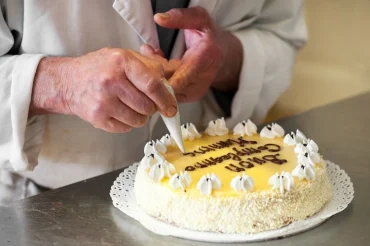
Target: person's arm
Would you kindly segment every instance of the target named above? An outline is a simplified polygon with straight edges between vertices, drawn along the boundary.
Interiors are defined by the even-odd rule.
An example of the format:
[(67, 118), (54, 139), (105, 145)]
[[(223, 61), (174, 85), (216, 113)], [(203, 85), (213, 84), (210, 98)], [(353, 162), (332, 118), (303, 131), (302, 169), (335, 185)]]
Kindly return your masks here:
[(162, 78), (166, 76), (163, 64), (129, 50), (105, 48), (79, 57), (47, 57), (41, 54), (37, 55), (28, 54), (16, 55), (7, 55), (12, 48), (14, 43), (13, 37), (0, 11), (0, 168), (18, 171), (32, 170), (37, 163), (37, 159), (42, 139), (43, 126), (41, 120), (43, 114), (53, 113), (75, 115), (97, 127), (110, 132), (127, 132), (133, 127), (141, 127), (146, 123), (147, 117), (158, 110), (164, 115), (173, 116), (177, 111), (176, 102), (163, 83)]
[[(307, 37), (303, 14), (303, 1), (290, 0), (286, 1), (262, 1), (255, 5), (252, 13), (245, 13), (245, 7), (246, 3), (242, 1), (224, 2), (219, 4), (219, 14), (216, 18), (223, 26), (218, 25), (204, 9), (197, 7), (186, 9), (173, 9), (165, 13), (156, 14), (154, 18), (157, 24), (169, 28), (178, 28), (185, 29), (185, 40), (187, 49), (181, 60), (181, 65), (170, 80), (180, 102), (187, 102), (199, 100), (208, 92), (210, 87), (219, 92), (221, 98), (223, 93), (228, 93), (227, 100), (231, 101), (231, 116), (227, 121), (229, 127), (245, 119), (251, 118), (258, 123), (264, 118), (268, 110), (276, 100), (279, 95), (288, 87), (297, 48), (302, 47)], [(209, 116), (205, 117), (205, 122), (211, 117), (222, 116), (221, 110), (214, 110), (217, 106), (211, 93), (207, 93), (206, 107), (213, 110), (204, 110)], [(214, 111), (213, 115), (208, 111)]]
[(28, 120), (28, 113), (31, 96), (33, 78), (39, 62), (44, 56), (40, 54), (6, 55), (12, 48), (14, 44), (14, 39), (0, 10), (0, 168), (20, 170), (31, 169), (36, 165), (40, 144), (42, 140), (42, 134), (43, 130), (42, 123), (42, 117), (33, 117)]
[[(283, 5), (278, 1), (265, 1), (260, 11), (250, 26), (248, 18), (227, 27), (228, 31), (241, 42), (243, 59), (238, 81), (238, 90), (236, 91), (231, 104), (231, 116), (228, 120), (228, 125), (234, 125), (242, 120), (250, 118), (258, 124), (264, 119), (268, 111), (278, 98), (289, 86), (297, 50), (303, 46), (307, 39), (307, 33), (304, 19), (303, 8), (303, 1), (290, 0), (292, 1), (285, 1)], [(224, 84), (228, 85), (228, 80), (224, 80)], [(233, 61), (228, 65), (233, 67)]]

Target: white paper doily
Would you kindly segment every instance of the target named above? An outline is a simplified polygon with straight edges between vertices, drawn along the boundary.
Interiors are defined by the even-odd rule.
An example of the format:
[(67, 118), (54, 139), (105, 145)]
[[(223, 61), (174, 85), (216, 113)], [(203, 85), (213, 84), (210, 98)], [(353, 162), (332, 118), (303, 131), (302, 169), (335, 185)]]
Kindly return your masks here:
[(337, 165), (326, 160), (329, 179), (332, 185), (333, 194), (332, 198), (320, 212), (313, 216), (303, 221), (297, 221), (285, 227), (275, 230), (252, 234), (226, 234), (210, 232), (202, 232), (185, 229), (160, 221), (144, 213), (137, 204), (133, 190), (135, 177), (138, 163), (135, 163), (124, 170), (114, 182), (111, 188), (110, 195), (113, 201), (113, 205), (129, 216), (140, 222), (145, 227), (156, 234), (166, 235), (193, 240), (211, 242), (251, 242), (278, 238), (279, 237), (284, 237), (301, 232), (305, 231), (322, 223), (331, 216), (344, 210), (354, 198), (354, 190), (352, 182), (346, 172)]

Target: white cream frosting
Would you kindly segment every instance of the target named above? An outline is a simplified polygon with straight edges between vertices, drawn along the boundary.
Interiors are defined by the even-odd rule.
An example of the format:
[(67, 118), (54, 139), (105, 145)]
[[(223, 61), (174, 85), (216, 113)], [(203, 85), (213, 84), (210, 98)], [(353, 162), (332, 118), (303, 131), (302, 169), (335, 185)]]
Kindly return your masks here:
[(234, 135), (238, 135), (242, 136), (246, 135), (248, 136), (252, 136), (256, 134), (257, 134), (257, 128), (255, 124), (250, 120), (249, 119), (246, 121), (242, 121), (244, 122), (239, 123), (234, 127), (233, 132)]
[(143, 165), (145, 169), (149, 169), (150, 168), (158, 162), (155, 158), (154, 154), (149, 154), (151, 155), (145, 155), (142, 160), (141, 159), (140, 165)]
[[(331, 187), (324, 164), (322, 168), (316, 168), (316, 179), (310, 182), (302, 181), (295, 185), (293, 191), (282, 194), (271, 189), (263, 192), (241, 192), (233, 196), (226, 197), (217, 195), (207, 196), (202, 195), (201, 199), (189, 197), (188, 192), (175, 191), (167, 185), (152, 184), (153, 182), (143, 168), (139, 165), (135, 180), (134, 191), (137, 203), (144, 212), (153, 217), (179, 227), (197, 231), (212, 231), (222, 233), (229, 233), (248, 234), (277, 229), (296, 221), (304, 220), (318, 212), (327, 202), (331, 197)], [(229, 218), (239, 218), (237, 223)], [(195, 183), (198, 181), (192, 176)]]
[(187, 140), (192, 140), (196, 138), (200, 138), (201, 136), (201, 134), (199, 133), (194, 125), (195, 124), (190, 123), (186, 123), (181, 126), (182, 137), (184, 141)]
[(228, 133), (229, 131), (226, 125), (224, 118), (223, 117), (214, 121), (210, 121), (207, 128), (206, 127), (205, 133), (211, 136), (222, 136)]
[(309, 139), (307, 141), (302, 143), (298, 143), (294, 149), (295, 153), (299, 154), (312, 153), (317, 153), (319, 149), (318, 146), (313, 140)]
[[(297, 133), (292, 132), (288, 134), (284, 137), (284, 143), (290, 146), (307, 143), (311, 142), (310, 141), (310, 139), (307, 139), (307, 138), (301, 131), (297, 129), (296, 132)], [(313, 149), (317, 149), (316, 152), (318, 151), (318, 148), (315, 142), (311, 143), (312, 147), (316, 147)]]
[(160, 140), (165, 146), (176, 146), (176, 144), (173, 138), (168, 134), (167, 134), (163, 136)]
[(294, 170), (292, 171), (292, 175), (296, 177), (300, 180), (306, 179), (307, 180), (314, 180), (316, 177), (316, 173), (314, 167), (310, 165), (306, 165), (302, 163), (298, 163), (298, 164)]
[(294, 186), (294, 179), (292, 175), (290, 173), (282, 171), (280, 175), (277, 173), (270, 178), (268, 182), (269, 184), (273, 186), (272, 189), (279, 189), (282, 194), (286, 191), (290, 191)]
[(166, 153), (167, 149), (166, 147), (161, 141), (157, 140), (156, 141), (152, 140), (147, 143), (146, 144), (144, 148), (144, 154), (147, 156), (156, 151), (163, 154), (164, 153)]
[(197, 184), (197, 188), (202, 194), (207, 195), (211, 195), (212, 191), (212, 190), (216, 190), (220, 189), (222, 184), (220, 180), (213, 172), (211, 176), (210, 174), (203, 175)]
[(273, 123), (270, 125), (268, 125), (263, 128), (260, 133), (260, 136), (265, 138), (269, 138), (272, 139), (276, 137), (283, 137), (285, 133), (284, 129), (279, 125), (277, 123)]
[(171, 178), (171, 174), (175, 173), (176, 169), (175, 169), (174, 165), (166, 161), (162, 162), (164, 163), (158, 163), (151, 167), (149, 173), (149, 177), (156, 182), (159, 182), (165, 177)]
[(297, 144), (299, 143), (303, 143), (307, 141), (307, 137), (299, 130), (297, 128), (295, 136), (295, 140)]
[(234, 190), (238, 192), (241, 191), (247, 192), (248, 191), (252, 191), (254, 188), (254, 180), (249, 176), (248, 176), (244, 173), (243, 172), (242, 176), (238, 175), (234, 178), (231, 181), (230, 185)]
[(319, 148), (317, 144), (311, 139), (308, 139), (307, 142), (307, 146), (310, 151), (314, 152), (318, 152)]
[(314, 152), (307, 152), (303, 154), (298, 154), (297, 159), (298, 157), (298, 162), (307, 165), (315, 166), (315, 164), (317, 164), (321, 162), (321, 159), (318, 153)]
[(160, 163), (164, 163), (166, 161), (164, 157), (155, 150), (153, 150), (153, 152), (151, 154), (144, 156), (140, 163), (142, 165), (143, 165), (145, 170), (149, 169), (155, 165), (155, 164)]
[(307, 144), (305, 144), (299, 143), (299, 145), (298, 143), (294, 149), (294, 152), (297, 154), (304, 154), (310, 151), (309, 150), (307, 147)]
[(284, 138), (283, 142), (289, 146), (292, 146), (297, 144), (296, 138), (294, 132), (293, 132), (286, 134), (286, 136)]
[(187, 186), (188, 188), (192, 182), (192, 178), (191, 177), (187, 171), (184, 172), (184, 174), (181, 170), (179, 175), (177, 173), (172, 176), (169, 181), (170, 186), (174, 189), (178, 189), (180, 188), (183, 190), (185, 190)]

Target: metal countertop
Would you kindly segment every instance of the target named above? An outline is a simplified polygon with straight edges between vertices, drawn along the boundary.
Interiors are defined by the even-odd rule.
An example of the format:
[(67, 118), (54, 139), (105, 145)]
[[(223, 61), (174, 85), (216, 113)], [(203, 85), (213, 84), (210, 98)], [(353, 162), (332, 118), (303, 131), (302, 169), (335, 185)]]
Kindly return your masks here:
[[(110, 186), (122, 170), (118, 170), (101, 176), (54, 190), (17, 202), (8, 207), (0, 207), (0, 245), (129, 245), (214, 245), (209, 243), (203, 243), (156, 235), (142, 227), (139, 223), (128, 217), (113, 206), (109, 194)], [(341, 166), (350, 176), (355, 188), (355, 199), (347, 209), (331, 218), (326, 222), (316, 228), (300, 234), (277, 240), (248, 244), (253, 245), (273, 246), (282, 245), (333, 245), (337, 246), (346, 245), (370, 245), (370, 221), (369, 217), (370, 204), (370, 93), (362, 95), (308, 111), (304, 113), (278, 121), (287, 132), (298, 128), (317, 142), (324, 157)]]

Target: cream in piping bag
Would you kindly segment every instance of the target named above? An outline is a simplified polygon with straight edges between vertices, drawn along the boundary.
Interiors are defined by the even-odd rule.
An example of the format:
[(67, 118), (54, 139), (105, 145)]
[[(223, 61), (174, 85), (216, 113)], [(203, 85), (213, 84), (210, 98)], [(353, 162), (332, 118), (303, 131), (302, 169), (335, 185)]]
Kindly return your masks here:
[[(185, 152), (184, 145), (182, 137), (179, 110), (179, 108), (175, 116), (171, 117), (166, 117), (165, 115), (161, 114), (160, 114), (171, 136), (174, 140), (177, 145), (182, 152), (183, 153)], [(175, 97), (175, 94), (173, 89), (170, 85), (167, 80), (163, 78), (162, 80), (164, 84), (172, 95)]]

